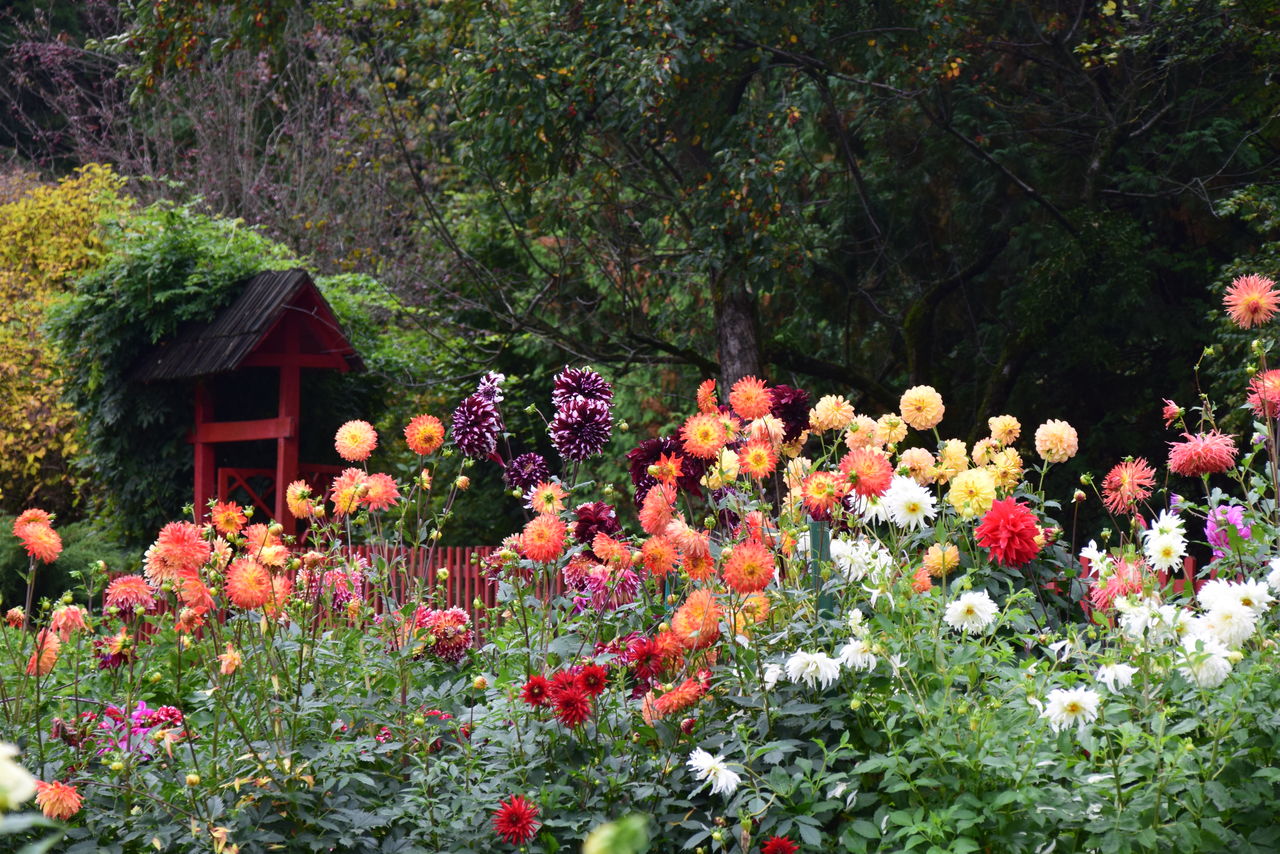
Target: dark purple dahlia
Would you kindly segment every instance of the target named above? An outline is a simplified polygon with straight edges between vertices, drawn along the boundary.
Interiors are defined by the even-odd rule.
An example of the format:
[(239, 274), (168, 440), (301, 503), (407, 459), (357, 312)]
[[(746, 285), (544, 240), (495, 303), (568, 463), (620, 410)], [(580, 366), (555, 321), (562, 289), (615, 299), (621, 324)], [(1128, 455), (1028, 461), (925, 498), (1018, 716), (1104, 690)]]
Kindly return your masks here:
[(549, 468), (544, 458), (539, 454), (530, 452), (519, 455), (508, 463), (504, 476), (508, 485), (523, 492), (535, 487), (538, 483), (549, 480), (550, 475)]
[(611, 536), (621, 530), (614, 507), (604, 502), (583, 503), (576, 509), (577, 521), (574, 531), (575, 538), (579, 543), (590, 544), (598, 532)]
[(806, 391), (785, 385), (778, 385), (772, 388), (773, 400), (770, 413), (784, 424), (784, 441), (789, 442), (797, 439), (808, 426), (809, 422), (810, 398)]
[(563, 459), (580, 462), (601, 452), (611, 436), (612, 420), (609, 404), (603, 400), (589, 399), (574, 399), (567, 402), (557, 411), (548, 428), (552, 443)]
[(475, 394), (494, 404), (502, 402), (504, 398), (501, 385), (506, 379), (505, 374), (489, 371), (479, 382)]
[(635, 500), (637, 507), (641, 505), (648, 492), (657, 482), (648, 472), (648, 468), (657, 462), (660, 456), (667, 454), (680, 458), (682, 475), (677, 481), (678, 488), (696, 497), (701, 495), (699, 481), (705, 473), (706, 465), (704, 461), (684, 454), (680, 442), (667, 436), (643, 441), (627, 454), (629, 472), (635, 491)]
[(553, 404), (558, 410), (564, 408), (567, 403), (576, 400), (595, 400), (611, 403), (613, 396), (612, 385), (597, 373), (589, 368), (566, 368), (555, 379), (551, 395)]
[(451, 428), (455, 444), (465, 456), (475, 459), (485, 459), (496, 451), (497, 439), (502, 427), (501, 418), (494, 404), (478, 394), (474, 394), (462, 401), (453, 413)]

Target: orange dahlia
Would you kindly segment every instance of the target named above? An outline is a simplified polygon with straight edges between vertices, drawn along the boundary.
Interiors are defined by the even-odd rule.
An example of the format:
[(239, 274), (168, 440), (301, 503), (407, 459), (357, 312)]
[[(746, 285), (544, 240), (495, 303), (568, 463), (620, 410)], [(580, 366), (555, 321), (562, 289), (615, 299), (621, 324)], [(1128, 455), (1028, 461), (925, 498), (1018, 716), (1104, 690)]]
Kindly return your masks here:
[(366, 480), (367, 491), (361, 500), (370, 510), (379, 511), (388, 509), (396, 505), (401, 498), (396, 481), (391, 476), (384, 473), (373, 473)]
[(53, 523), (53, 516), (46, 511), (38, 508), (29, 508), (18, 515), (14, 521), (12, 528), (14, 534), (17, 535), (19, 529), (28, 524), (35, 523), (46, 525), (51, 527)]
[(526, 558), (533, 561), (543, 563), (556, 561), (563, 553), (565, 548), (566, 525), (558, 516), (547, 514), (540, 514), (527, 524), (521, 536), (521, 547)]
[(247, 518), (241, 506), (234, 502), (223, 502), (219, 501), (214, 504), (210, 510), (210, 517), (216, 531), (221, 534), (229, 536), (237, 534), (247, 522)]
[(754, 593), (764, 590), (775, 575), (776, 565), (774, 557), (770, 550), (762, 544), (748, 541), (734, 546), (731, 554), (724, 566), (722, 572), (725, 583), (732, 589), (741, 594)]
[(152, 586), (158, 586), (167, 581), (173, 581), (183, 574), (196, 571), (208, 561), (211, 553), (211, 545), (204, 539), (202, 529), (192, 522), (170, 522), (162, 528), (156, 541), (145, 552), (144, 573)]
[(407, 444), (414, 453), (423, 456), (430, 455), (440, 448), (444, 441), (445, 431), (443, 424), (437, 417), (426, 414), (421, 414), (412, 419), (403, 431)]
[(48, 629), (42, 629), (37, 634), (34, 648), (26, 670), (26, 674), (44, 676), (51, 672), (57, 661), (61, 646), (61, 641), (57, 634)]
[(89, 628), (86, 609), (78, 605), (73, 604), (56, 608), (51, 617), (50, 630), (56, 634), (61, 641), (67, 641), (75, 633), (81, 631), (87, 631)]
[(257, 523), (246, 528), (243, 532), (243, 543), (246, 550), (254, 551), (266, 547), (282, 545), (282, 541), (278, 533), (273, 533), (269, 525), (262, 523)]
[(760, 418), (770, 414), (773, 402), (772, 394), (764, 382), (753, 376), (747, 376), (738, 380), (730, 391), (729, 402), (734, 412), (747, 421)]
[(1271, 319), (1280, 307), (1280, 294), (1276, 290), (1274, 281), (1264, 276), (1254, 275), (1236, 277), (1227, 289), (1224, 298), (1224, 304), (1232, 320), (1240, 327), (1246, 329), (1265, 323)]
[(723, 419), (718, 414), (700, 413), (690, 417), (680, 431), (684, 450), (689, 454), (700, 459), (715, 459), (730, 439)]
[(37, 522), (30, 522), (16, 529), (15, 533), (29, 555), (46, 564), (52, 563), (57, 560), (62, 550), (62, 541), (57, 532), (50, 525)]
[(675, 546), (663, 536), (657, 535), (649, 538), (642, 544), (641, 553), (643, 564), (650, 575), (656, 578), (663, 578), (675, 569), (678, 556), (678, 552)]
[(706, 688), (702, 681), (694, 678), (688, 678), (656, 699), (654, 706), (658, 718), (667, 717), (695, 705), (706, 693)]
[(863, 497), (880, 497), (888, 488), (893, 478), (893, 466), (885, 455), (877, 450), (860, 448), (848, 452), (840, 461), (839, 468), (845, 475), (855, 493)]
[(805, 477), (801, 485), (801, 495), (804, 505), (812, 514), (819, 515), (829, 514), (847, 493), (849, 489), (848, 482), (834, 473), (826, 471), (817, 471)]
[(929, 592), (932, 588), (932, 579), (927, 569), (922, 566), (913, 573), (911, 586), (914, 592), (921, 594)]
[(650, 534), (658, 534), (665, 530), (673, 517), (676, 494), (675, 490), (670, 486), (660, 483), (649, 490), (645, 496), (639, 515), (639, 520), (644, 531)]
[(958, 567), (960, 558), (959, 551), (955, 545), (948, 543), (943, 544), (935, 543), (928, 548), (923, 557), (923, 567), (933, 577), (942, 578)]
[(288, 485), (286, 492), (286, 503), (291, 514), (297, 519), (304, 519), (317, 515), (323, 510), (323, 505), (314, 498), (310, 485), (304, 480), (296, 480)]
[(843, 396), (835, 395), (827, 395), (819, 399), (818, 403), (810, 411), (810, 429), (817, 433), (833, 429), (844, 429), (852, 423), (855, 414), (852, 406)]
[(527, 498), (527, 506), (536, 513), (542, 515), (556, 515), (563, 511), (565, 507), (564, 501), (569, 495), (558, 482), (541, 482), (531, 490)]
[(231, 642), (226, 642), (225, 646), (226, 652), (217, 656), (220, 663), (220, 674), (229, 676), (233, 674), (243, 662), (241, 654), (236, 650)]
[(232, 562), (227, 572), (225, 588), (228, 599), (236, 606), (244, 610), (254, 610), (262, 607), (271, 596), (272, 590), (271, 574), (264, 566), (252, 558), (242, 557)]
[(356, 468), (346, 468), (333, 482), (331, 488), (331, 495), (334, 506), (334, 516), (340, 516), (352, 513), (356, 510), (366, 489), (367, 474), (363, 470)]
[(894, 413), (887, 413), (876, 420), (876, 430), (874, 438), (875, 444), (883, 446), (902, 442), (907, 436), (907, 426), (900, 416)]
[(46, 818), (59, 821), (64, 821), (72, 817), (81, 810), (82, 799), (75, 786), (70, 785), (57, 781), (50, 783), (42, 781), (36, 781), (37, 790), (36, 801)]
[(359, 462), (367, 460), (377, 445), (377, 434), (372, 425), (362, 420), (351, 420), (342, 425), (335, 434), (335, 447), (340, 456), (345, 460), (352, 462)]
[(207, 585), (195, 574), (182, 577), (178, 589), (179, 599), (185, 607), (191, 610), (194, 615), (199, 616), (212, 610), (214, 605), (211, 592)]
[(714, 561), (709, 553), (692, 553), (682, 552), (683, 563), (682, 567), (686, 575), (690, 580), (699, 582), (708, 580), (714, 576), (715, 568)]
[(719, 623), (722, 613), (712, 592), (706, 589), (698, 589), (693, 592), (677, 610), (671, 621), (671, 631), (679, 639), (682, 646), (687, 649), (701, 649), (711, 646), (719, 638)]
[(938, 424), (944, 416), (945, 408), (941, 395), (931, 386), (919, 385), (905, 390), (900, 399), (900, 413), (903, 419), (909, 426), (922, 431), (930, 430)]
[(1255, 376), (1250, 383), (1247, 401), (1259, 418), (1273, 418), (1280, 417), (1280, 369), (1271, 369)]
[(739, 611), (754, 623), (763, 622), (768, 616), (771, 609), (768, 597), (764, 593), (756, 592), (746, 596)]
[(706, 379), (699, 386), (696, 393), (696, 400), (699, 411), (703, 413), (714, 413), (718, 412), (718, 403), (716, 387), (716, 381), (713, 379)]
[(109, 608), (113, 607), (131, 613), (139, 608), (150, 611), (155, 605), (154, 596), (145, 579), (139, 575), (125, 575), (113, 579), (108, 585), (105, 592), (105, 607)]
[(680, 454), (663, 453), (658, 458), (656, 462), (648, 467), (647, 473), (661, 484), (673, 485), (684, 475), (683, 468), (683, 458)]
[(761, 480), (771, 475), (776, 467), (778, 458), (771, 441), (756, 439), (749, 442), (738, 451), (739, 469), (755, 480)]

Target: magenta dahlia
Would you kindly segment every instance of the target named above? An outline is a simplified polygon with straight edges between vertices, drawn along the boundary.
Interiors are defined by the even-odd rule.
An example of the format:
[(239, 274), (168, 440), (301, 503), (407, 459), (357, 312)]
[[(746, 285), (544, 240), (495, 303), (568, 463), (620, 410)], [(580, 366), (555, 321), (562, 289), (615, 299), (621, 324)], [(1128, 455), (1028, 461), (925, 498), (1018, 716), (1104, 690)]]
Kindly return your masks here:
[(508, 463), (505, 470), (504, 477), (509, 486), (527, 492), (542, 482), (550, 480), (550, 471), (545, 459), (539, 454), (530, 452), (518, 455)]

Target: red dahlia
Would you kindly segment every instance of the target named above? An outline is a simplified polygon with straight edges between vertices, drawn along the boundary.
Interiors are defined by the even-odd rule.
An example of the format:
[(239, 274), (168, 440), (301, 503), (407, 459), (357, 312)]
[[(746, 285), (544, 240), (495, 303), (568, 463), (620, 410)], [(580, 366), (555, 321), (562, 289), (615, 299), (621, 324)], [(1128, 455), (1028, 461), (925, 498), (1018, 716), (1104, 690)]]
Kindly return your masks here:
[(546, 706), (549, 699), (550, 683), (543, 675), (533, 675), (526, 683), (521, 694), (521, 698), (530, 705), (536, 707)]
[(608, 683), (608, 672), (606, 668), (600, 665), (593, 664), (583, 667), (577, 674), (578, 685), (589, 695), (593, 697), (602, 694)]
[(509, 800), (502, 802), (491, 818), (496, 833), (512, 845), (524, 844), (530, 840), (540, 825), (537, 806), (519, 795), (514, 795)]
[(761, 848), (761, 854), (795, 854), (799, 847), (798, 844), (786, 837), (773, 836), (768, 839)]
[(977, 542), (987, 550), (994, 561), (1003, 566), (1016, 567), (1028, 563), (1040, 551), (1036, 540), (1040, 532), (1034, 513), (1013, 499), (996, 500), (975, 531)]
[(558, 690), (553, 695), (553, 701), (556, 715), (563, 724), (569, 727), (575, 727), (586, 722), (591, 717), (591, 701), (589, 695), (580, 687), (576, 685)]

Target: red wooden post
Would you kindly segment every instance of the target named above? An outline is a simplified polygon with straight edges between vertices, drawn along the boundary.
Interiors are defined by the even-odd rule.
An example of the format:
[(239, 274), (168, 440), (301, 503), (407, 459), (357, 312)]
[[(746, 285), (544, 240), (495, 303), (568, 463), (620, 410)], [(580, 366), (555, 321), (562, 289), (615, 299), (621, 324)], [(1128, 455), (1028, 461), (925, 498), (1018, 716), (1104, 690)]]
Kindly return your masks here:
[[(301, 370), (299, 358), (299, 329), (291, 318), (286, 320), (284, 327), (285, 351), (279, 371), (279, 392), (278, 415), (279, 419), (292, 419), (296, 426), (300, 415), (300, 386)], [(298, 478), (299, 448), (298, 431), (296, 427), (277, 439), (276, 490), (275, 518), (284, 528), (286, 534), (296, 534), (296, 521), (287, 509), (286, 492), (288, 485)]]
[(201, 440), (202, 426), (214, 420), (212, 395), (202, 379), (196, 384), (195, 395), (195, 425), (192, 437), (194, 448), (194, 509), (197, 521), (202, 521), (207, 513), (208, 502), (216, 496), (216, 461), (214, 445)]

